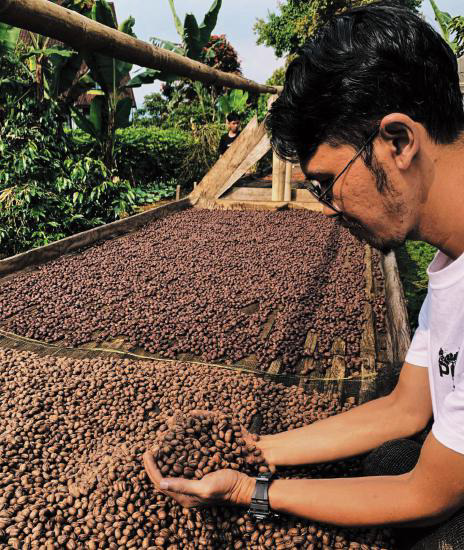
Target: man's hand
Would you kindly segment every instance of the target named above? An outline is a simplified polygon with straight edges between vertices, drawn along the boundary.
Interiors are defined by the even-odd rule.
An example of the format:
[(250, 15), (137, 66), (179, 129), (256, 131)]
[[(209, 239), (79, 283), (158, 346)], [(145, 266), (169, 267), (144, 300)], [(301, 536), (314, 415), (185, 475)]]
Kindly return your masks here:
[(232, 505), (249, 506), (255, 485), (255, 479), (231, 469), (221, 470), (207, 474), (200, 480), (190, 480), (182, 478), (163, 478), (156, 464), (154, 455), (147, 451), (143, 456), (145, 469), (150, 479), (158, 490), (171, 497), (185, 508), (190, 508), (221, 503), (227, 503)]

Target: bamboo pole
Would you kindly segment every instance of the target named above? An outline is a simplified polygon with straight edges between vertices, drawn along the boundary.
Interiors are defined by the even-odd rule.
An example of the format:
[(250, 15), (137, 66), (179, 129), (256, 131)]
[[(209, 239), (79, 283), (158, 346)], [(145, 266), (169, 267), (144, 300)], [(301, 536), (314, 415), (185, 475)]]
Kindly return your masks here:
[(124, 33), (101, 24), (77, 13), (46, 0), (0, 0), (0, 21), (21, 28), (62, 41), (79, 51), (90, 50), (147, 68), (165, 71), (210, 85), (218, 85), (260, 93), (278, 93), (278, 88), (262, 85), (234, 74), (219, 71), (201, 63), (137, 39)]

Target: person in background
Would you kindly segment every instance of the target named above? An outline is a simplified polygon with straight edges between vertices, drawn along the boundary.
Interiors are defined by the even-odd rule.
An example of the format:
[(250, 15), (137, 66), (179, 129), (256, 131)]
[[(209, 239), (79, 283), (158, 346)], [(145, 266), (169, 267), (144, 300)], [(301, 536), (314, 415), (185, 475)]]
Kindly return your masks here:
[(220, 155), (224, 154), (240, 134), (240, 116), (236, 112), (232, 112), (227, 115), (227, 124), (228, 132), (222, 136), (219, 145), (218, 151)]

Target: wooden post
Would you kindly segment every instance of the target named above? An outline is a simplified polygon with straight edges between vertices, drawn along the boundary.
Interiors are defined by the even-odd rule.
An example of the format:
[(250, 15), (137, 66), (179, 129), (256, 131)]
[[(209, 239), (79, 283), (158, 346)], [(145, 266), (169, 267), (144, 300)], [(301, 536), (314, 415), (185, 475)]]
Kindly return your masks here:
[(286, 202), (290, 202), (291, 200), (291, 183), (292, 169), (292, 165), (288, 160), (285, 164), (285, 175), (284, 196), (284, 201)]
[(273, 156), (273, 162), (272, 185), (272, 201), (277, 201), (282, 202), (284, 199), (285, 177), (286, 169), (286, 163), (279, 158), (274, 151)]
[(179, 201), (180, 199), (180, 194), (181, 186), (179, 185), (177, 185), (176, 190), (176, 201)]
[(195, 190), (197, 186), (197, 184), (198, 182), (195, 181), (193, 185), (194, 187)]
[(236, 74), (223, 72), (178, 54), (142, 41), (120, 31), (111, 28), (47, 0), (0, 0), (0, 22), (18, 27), (53, 38), (71, 46), (78, 51), (86, 50), (105, 55), (144, 67), (163, 71), (202, 82), (208, 85), (218, 85), (245, 90), (256, 93), (277, 93), (279, 88), (259, 84)]
[[(284, 199), (285, 177), (285, 161), (282, 161), (273, 151), (273, 158), (272, 181), (272, 201), (277, 201), (282, 202)], [(277, 94), (270, 97), (268, 101), (268, 110), (270, 109), (273, 103), (278, 97)]]

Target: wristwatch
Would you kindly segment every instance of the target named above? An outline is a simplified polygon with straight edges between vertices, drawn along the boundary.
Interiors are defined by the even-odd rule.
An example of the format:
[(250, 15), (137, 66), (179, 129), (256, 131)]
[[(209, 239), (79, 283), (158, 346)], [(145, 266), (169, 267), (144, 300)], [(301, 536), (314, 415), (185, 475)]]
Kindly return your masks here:
[(260, 474), (256, 479), (256, 483), (251, 500), (250, 506), (247, 512), (252, 515), (255, 519), (260, 520), (276, 516), (276, 514), (271, 511), (269, 503), (268, 491), (273, 475), (270, 471), (269, 473)]

